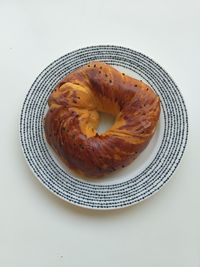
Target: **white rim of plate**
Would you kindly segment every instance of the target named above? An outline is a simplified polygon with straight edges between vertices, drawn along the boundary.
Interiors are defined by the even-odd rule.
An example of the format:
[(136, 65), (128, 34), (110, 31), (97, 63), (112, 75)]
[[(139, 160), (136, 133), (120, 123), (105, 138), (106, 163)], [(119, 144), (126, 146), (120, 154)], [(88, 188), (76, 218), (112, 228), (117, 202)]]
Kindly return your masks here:
[[(149, 197), (158, 191), (170, 178), (179, 164), (185, 149), (188, 137), (188, 119), (186, 107), (182, 96), (177, 86), (167, 72), (160, 66), (150, 58), (139, 52), (124, 47), (111, 45), (100, 45), (82, 48), (69, 53), (61, 57), (53, 62), (40, 73), (32, 85), (26, 96), (22, 109), (20, 120), (20, 138), (23, 151), (26, 159), (31, 169), (40, 182), (44, 185), (52, 192), (61, 198), (71, 203), (82, 207), (94, 209), (113, 209), (126, 207), (137, 203)], [(156, 155), (146, 168), (137, 175), (126, 181), (113, 184), (96, 184), (79, 180), (62, 169), (56, 162), (49, 151), (43, 133), (43, 119), (48, 97), (55, 86), (63, 77), (77, 68), (94, 60), (103, 61), (109, 64), (126, 68), (140, 75), (156, 92), (162, 99), (161, 104), (164, 117), (164, 131), (162, 141)]]

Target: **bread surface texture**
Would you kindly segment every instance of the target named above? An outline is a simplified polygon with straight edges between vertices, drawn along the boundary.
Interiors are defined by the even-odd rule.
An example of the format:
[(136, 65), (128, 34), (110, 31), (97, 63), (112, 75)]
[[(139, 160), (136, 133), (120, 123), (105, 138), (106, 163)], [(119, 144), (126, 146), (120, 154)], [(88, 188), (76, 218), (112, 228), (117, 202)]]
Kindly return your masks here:
[[(143, 82), (118, 71), (114, 67), (102, 62), (94, 61), (77, 69), (65, 77), (56, 87), (51, 94), (48, 100), (49, 109), (45, 117), (44, 126), (45, 134), (47, 141), (64, 163), (74, 170), (90, 177), (99, 177), (124, 167), (131, 163), (145, 148), (154, 134), (159, 119), (160, 111), (160, 100), (151, 87)], [(99, 112), (104, 112), (109, 113), (115, 116), (115, 121), (111, 128), (99, 135), (96, 130), (100, 119)]]

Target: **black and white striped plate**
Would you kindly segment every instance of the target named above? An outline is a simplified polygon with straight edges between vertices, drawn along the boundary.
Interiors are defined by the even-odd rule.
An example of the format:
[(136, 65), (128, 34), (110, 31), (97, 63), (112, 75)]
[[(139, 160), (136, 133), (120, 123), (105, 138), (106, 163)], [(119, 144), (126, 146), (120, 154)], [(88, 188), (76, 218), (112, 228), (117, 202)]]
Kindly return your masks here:
[[(156, 63), (148, 57), (140, 53), (127, 48), (116, 46), (103, 45), (88, 47), (71, 52), (56, 60), (43, 70), (40, 75), (36, 78), (25, 99), (21, 113), (20, 128), (21, 143), (27, 162), (38, 179), (51, 191), (68, 202), (84, 207), (98, 209), (112, 209), (125, 207), (142, 201), (156, 192), (165, 184), (174, 172), (182, 157), (186, 145), (188, 133), (188, 121), (186, 109), (183, 99), (176, 85), (169, 75)], [(55, 86), (63, 77), (77, 68), (94, 60), (103, 61), (112, 65), (129, 75), (141, 79), (150, 85), (160, 97), (161, 101), (161, 114), (159, 124), (152, 140), (148, 146), (141, 154), (131, 165), (104, 178), (99, 180), (88, 180), (87, 177), (79, 177), (60, 162), (46, 142), (43, 129), (43, 120), (47, 107), (47, 101), (48, 97)]]

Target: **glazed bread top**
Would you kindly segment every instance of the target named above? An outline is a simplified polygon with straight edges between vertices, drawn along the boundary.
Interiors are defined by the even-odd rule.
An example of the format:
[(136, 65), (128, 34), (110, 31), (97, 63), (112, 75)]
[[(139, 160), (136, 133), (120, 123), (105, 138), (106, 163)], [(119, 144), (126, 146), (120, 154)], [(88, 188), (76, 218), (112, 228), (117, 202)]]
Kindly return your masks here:
[[(96, 176), (98, 177), (125, 166), (132, 162), (147, 145), (154, 133), (159, 118), (160, 110), (160, 102), (159, 98), (149, 86), (143, 82), (128, 76), (120, 72), (111, 66), (102, 62), (94, 61), (76, 70), (65, 77), (56, 87), (50, 96), (48, 100), (49, 109), (45, 118), (45, 133), (48, 142), (64, 162), (72, 168), (83, 173), (88, 176)], [(110, 113), (116, 117), (113, 126), (104, 133), (99, 135), (96, 131), (99, 121), (99, 115), (98, 111)]]

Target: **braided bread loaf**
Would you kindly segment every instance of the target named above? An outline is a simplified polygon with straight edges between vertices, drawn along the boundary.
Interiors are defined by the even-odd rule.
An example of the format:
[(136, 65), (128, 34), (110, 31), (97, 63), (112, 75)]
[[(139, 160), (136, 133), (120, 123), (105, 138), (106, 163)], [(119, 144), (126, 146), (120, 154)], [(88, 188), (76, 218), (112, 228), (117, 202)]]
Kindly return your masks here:
[[(48, 100), (49, 109), (46, 115), (44, 127), (47, 141), (60, 157), (69, 167), (86, 175), (99, 177), (125, 166), (132, 162), (147, 145), (154, 133), (159, 118), (160, 110), (160, 102), (159, 98), (149, 86), (141, 81), (137, 80), (119, 72), (111, 66), (102, 62), (95, 61), (78, 69), (68, 75), (59, 83), (51, 94)], [(109, 130), (102, 134), (95, 132), (99, 122), (99, 111), (110, 113), (116, 117), (115, 122)]]

